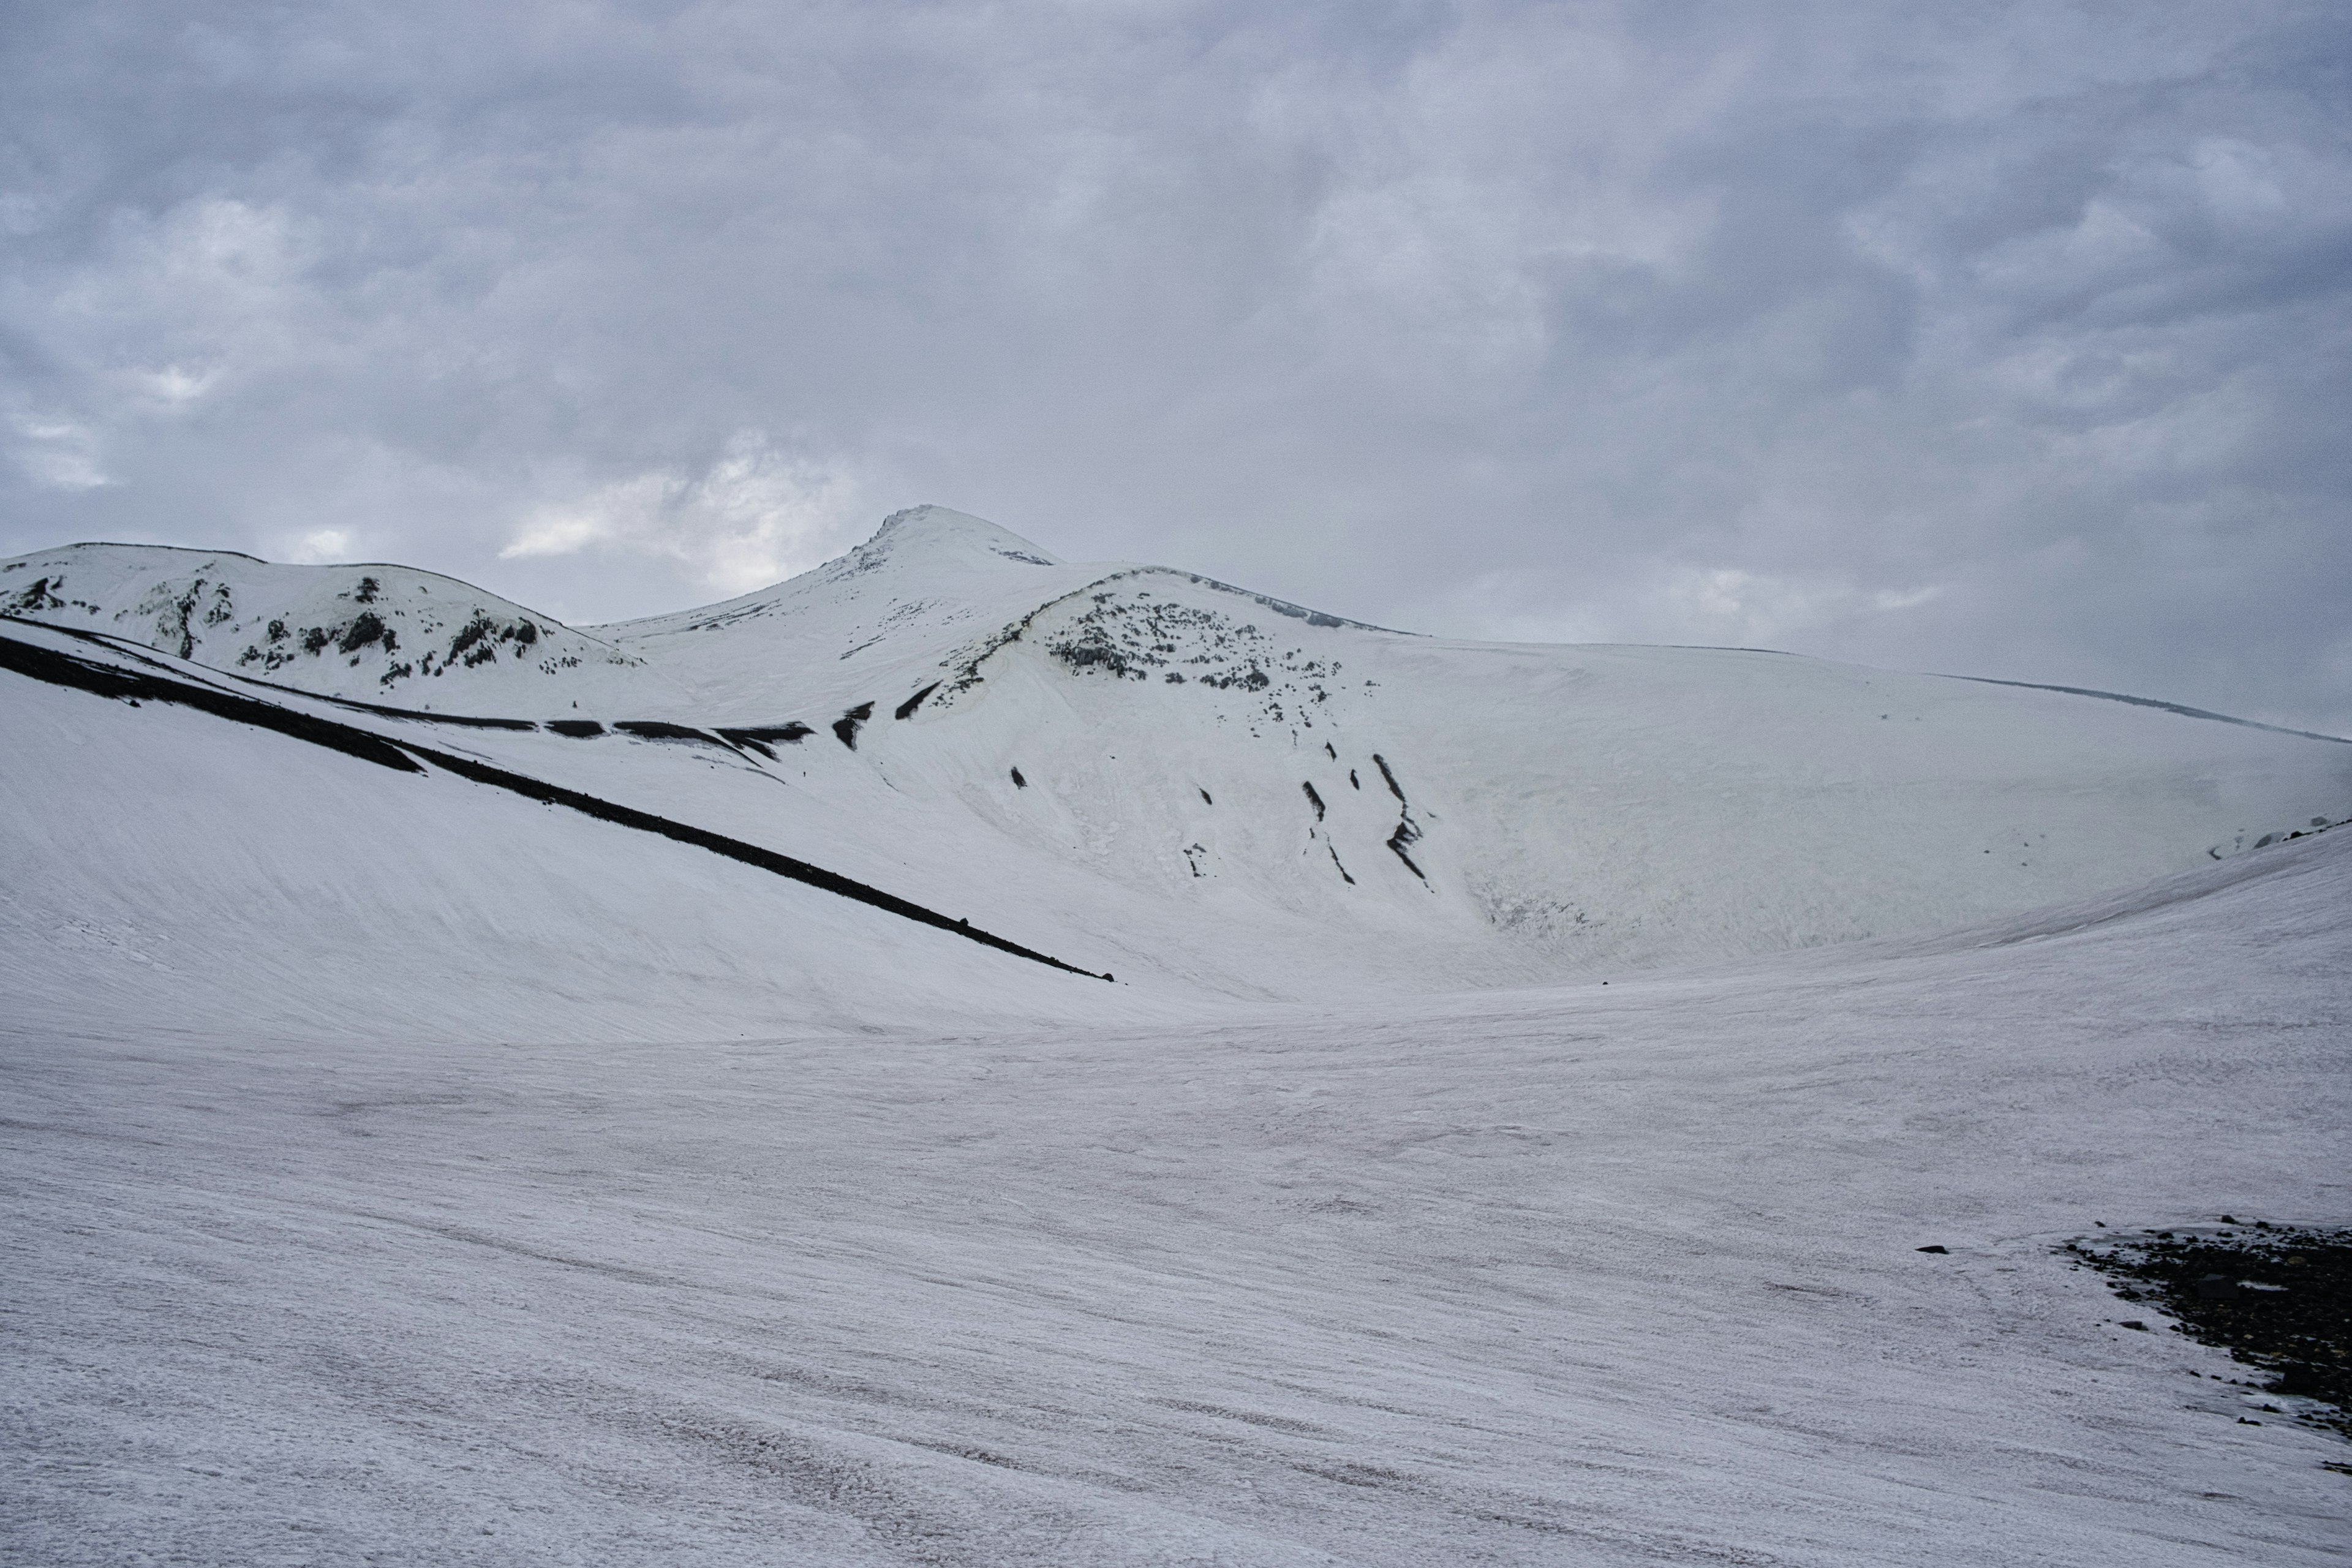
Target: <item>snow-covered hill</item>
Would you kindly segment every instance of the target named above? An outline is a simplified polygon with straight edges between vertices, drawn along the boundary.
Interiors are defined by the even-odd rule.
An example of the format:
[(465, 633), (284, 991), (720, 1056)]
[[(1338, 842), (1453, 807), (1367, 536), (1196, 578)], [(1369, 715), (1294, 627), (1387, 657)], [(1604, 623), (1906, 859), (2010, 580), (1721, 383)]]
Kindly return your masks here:
[(432, 710), (467, 710), (467, 706), (552, 712), (587, 694), (606, 692), (631, 661), (605, 643), (454, 579), (396, 565), (287, 566), (238, 553), (89, 542), (0, 562), (0, 614), (105, 633), (226, 670), (255, 676), (298, 689)]
[[(1479, 646), (1385, 632), (1167, 568), (1066, 563), (983, 521), (927, 507), (894, 516), (866, 545), (800, 578), (711, 609), (576, 633), (443, 580), (390, 568), (278, 568), (237, 558), (91, 545), (6, 564), (14, 615), (138, 641), (194, 678), (299, 706), (289, 687), (400, 710), (364, 720), (386, 735), (451, 741), (507, 770), (813, 863), (1127, 982), (1247, 997), (1443, 990), (1740, 956), (1975, 922), (2143, 882), (2352, 817), (2352, 745), (2147, 704), (1738, 650)], [(459, 875), (506, 883), (557, 850), (526, 834), (468, 860)], [(17, 796), (37, 813), (62, 787), (24, 755)], [(520, 632), (445, 650), (474, 626), (530, 626), (536, 664), (514, 657)], [(160, 842), (139, 848), (142, 867), (179, 858)], [(502, 721), (454, 729), (429, 712)], [(465, 890), (412, 889), (424, 905)], [(121, 658), (81, 638), (79, 658)]]
[(2068, 1265), (2068, 1238), (2240, 1217), (2341, 1224), (2350, 1060), (2352, 816), (2352, 746), (2139, 702), (1729, 650), (1475, 646), (1383, 632), (1161, 567), (1067, 564), (977, 519), (921, 508), (817, 573), (704, 612), (581, 632), (425, 574), (92, 545), (0, 569), (0, 1557), (43, 1563), (1317, 1564), (2310, 1565), (2341, 1560), (2344, 1450), (2230, 1363)]

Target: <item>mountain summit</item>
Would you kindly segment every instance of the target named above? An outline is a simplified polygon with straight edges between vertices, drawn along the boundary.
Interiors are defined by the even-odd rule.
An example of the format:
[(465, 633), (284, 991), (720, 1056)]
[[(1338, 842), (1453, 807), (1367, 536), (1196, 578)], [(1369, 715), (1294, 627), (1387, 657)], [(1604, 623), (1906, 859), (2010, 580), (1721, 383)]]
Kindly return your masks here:
[(919, 555), (929, 561), (971, 569), (992, 569), (996, 560), (1034, 566), (1060, 565), (1061, 562), (1038, 545), (983, 519), (938, 505), (924, 504), (890, 514), (867, 542), (842, 559), (854, 570), (866, 570), (894, 557)]

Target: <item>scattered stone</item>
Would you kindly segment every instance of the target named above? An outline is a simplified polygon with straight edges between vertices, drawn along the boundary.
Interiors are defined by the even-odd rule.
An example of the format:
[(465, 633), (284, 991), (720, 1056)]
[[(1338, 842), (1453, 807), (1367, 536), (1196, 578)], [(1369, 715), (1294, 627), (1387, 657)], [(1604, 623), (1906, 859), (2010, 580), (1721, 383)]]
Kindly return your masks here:
[(856, 734), (861, 725), (871, 718), (875, 705), (871, 700), (846, 710), (831, 727), (835, 734), (845, 747), (853, 751), (856, 750)]
[(2129, 1235), (2068, 1244), (2074, 1257), (2106, 1274), (2118, 1297), (2158, 1304), (2190, 1339), (2221, 1348), (2263, 1375), (2243, 1385), (2313, 1402), (2294, 1412), (2303, 1420), (2352, 1436), (2352, 1229), (2317, 1230), (2258, 1222), (2244, 1231), (2207, 1235)]

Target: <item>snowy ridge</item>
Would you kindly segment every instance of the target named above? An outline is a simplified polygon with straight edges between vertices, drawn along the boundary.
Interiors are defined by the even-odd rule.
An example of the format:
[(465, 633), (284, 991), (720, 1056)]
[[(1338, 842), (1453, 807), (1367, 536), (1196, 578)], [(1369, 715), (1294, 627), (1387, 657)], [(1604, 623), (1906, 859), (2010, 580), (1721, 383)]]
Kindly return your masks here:
[(298, 689), (428, 708), (490, 704), (552, 706), (608, 689), (611, 676), (635, 663), (610, 645), (456, 580), (396, 565), (284, 566), (233, 552), (93, 542), (0, 562), (0, 613), (124, 637), (181, 658), (264, 678)]

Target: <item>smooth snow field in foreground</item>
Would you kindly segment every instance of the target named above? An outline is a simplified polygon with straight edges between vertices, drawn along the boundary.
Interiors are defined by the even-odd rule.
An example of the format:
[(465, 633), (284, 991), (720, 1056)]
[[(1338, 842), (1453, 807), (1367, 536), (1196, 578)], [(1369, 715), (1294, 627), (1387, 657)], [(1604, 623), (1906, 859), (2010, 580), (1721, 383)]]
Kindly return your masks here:
[(2205, 1564), (2321, 1565), (2352, 1557), (2352, 1447), (2066, 1254), (2069, 1240), (2255, 1220), (2342, 1226), (2352, 1199), (2352, 746), (2133, 700), (1862, 669), (1741, 650), (1500, 648), (1404, 637), (1160, 568), (1066, 564), (978, 520), (925, 509), (819, 572), (709, 611), (585, 633), (428, 574), (85, 545), (0, 567), (0, 1563), (33, 1564)]
[(2052, 1247), (2092, 1229), (2245, 1215), (2336, 1217), (2346, 1205), (2347, 950), (2352, 845), (2333, 835), (2270, 851), (2260, 874), (2069, 932), (1910, 952), (1883, 944), (1726, 973), (1392, 1006), (1203, 1016), (1181, 1027), (882, 1028), (667, 1045), (336, 1046), (184, 1033), (13, 1035), (7, 1041), (5, 1555), (20, 1563), (706, 1562), (842, 1563), (2340, 1563), (2351, 1489), (2341, 1439), (2254, 1412), (2225, 1357), (2166, 1333), (2121, 1331), (2122, 1304)]

